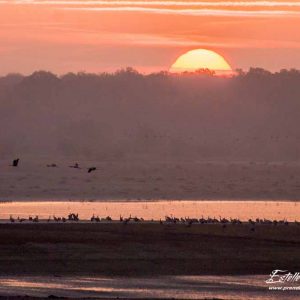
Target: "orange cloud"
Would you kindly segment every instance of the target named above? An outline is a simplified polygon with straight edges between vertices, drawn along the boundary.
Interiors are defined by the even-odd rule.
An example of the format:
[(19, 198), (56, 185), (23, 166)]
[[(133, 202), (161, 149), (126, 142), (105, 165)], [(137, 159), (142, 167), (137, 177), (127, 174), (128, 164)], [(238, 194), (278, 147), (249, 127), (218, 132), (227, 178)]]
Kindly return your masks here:
[[(18, 1), (0, 1), (0, 49), (1, 53), (0, 62), (3, 72), (13, 68), (24, 70), (46, 67), (61, 72), (68, 69), (93, 70), (95, 65), (99, 71), (111, 67), (115, 68), (125, 66), (141, 67), (141, 69), (165, 69), (182, 52), (196, 48), (207, 48), (223, 53), (233, 61), (235, 67), (257, 65), (272, 69), (280, 67), (299, 66), (300, 29), (300, 2), (295, 1), (112, 1), (46, 0)], [(69, 54), (74, 52), (74, 58)]]

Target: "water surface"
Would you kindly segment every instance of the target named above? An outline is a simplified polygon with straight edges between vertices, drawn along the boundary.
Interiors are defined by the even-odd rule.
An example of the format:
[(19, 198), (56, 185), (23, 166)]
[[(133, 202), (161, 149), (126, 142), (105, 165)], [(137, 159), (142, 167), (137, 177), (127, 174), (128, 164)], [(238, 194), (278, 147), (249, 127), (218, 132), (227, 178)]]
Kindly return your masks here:
[(17, 217), (25, 217), (38, 215), (41, 218), (47, 219), (50, 216), (65, 216), (72, 212), (79, 214), (80, 219), (84, 220), (88, 220), (93, 214), (102, 217), (110, 216), (114, 219), (119, 219), (120, 215), (124, 217), (133, 216), (143, 217), (146, 220), (156, 220), (163, 219), (167, 216), (196, 218), (207, 217), (213, 217), (238, 218), (244, 221), (257, 218), (276, 219), (285, 219), (289, 221), (300, 220), (300, 204), (296, 202), (282, 201), (176, 201), (168, 201), (127, 202), (86, 202), (64, 201), (38, 202), (2, 202), (0, 205), (0, 219), (8, 219), (10, 215)]
[(297, 299), (297, 291), (270, 291), (265, 281), (269, 277), (267, 276), (164, 276), (153, 278), (87, 277), (57, 277), (53, 276), (35, 277), (0, 277), (0, 295), (26, 295), (42, 297), (46, 297), (51, 294), (56, 296), (67, 297), (95, 297), (154, 298), (195, 299), (254, 299), (258, 300), (267, 299)]

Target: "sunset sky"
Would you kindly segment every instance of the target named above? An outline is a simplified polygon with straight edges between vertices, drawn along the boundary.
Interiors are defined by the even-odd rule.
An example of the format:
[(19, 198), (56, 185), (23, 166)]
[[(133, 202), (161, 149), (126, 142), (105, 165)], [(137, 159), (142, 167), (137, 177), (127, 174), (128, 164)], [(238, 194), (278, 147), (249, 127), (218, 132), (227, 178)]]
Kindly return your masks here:
[(142, 72), (168, 70), (178, 56), (189, 50), (200, 48), (213, 50), (224, 56), (233, 68), (247, 69), (251, 66), (267, 68), (273, 71), (283, 68), (300, 68), (300, 1), (207, 1), (181, 1), (177, 0), (163, 1), (149, 1), (137, 0), (127, 1), (69, 0), (0, 0), (0, 75), (13, 72), (30, 73), (35, 70), (46, 69), (60, 74), (70, 71), (84, 71), (93, 72), (112, 71), (129, 65)]

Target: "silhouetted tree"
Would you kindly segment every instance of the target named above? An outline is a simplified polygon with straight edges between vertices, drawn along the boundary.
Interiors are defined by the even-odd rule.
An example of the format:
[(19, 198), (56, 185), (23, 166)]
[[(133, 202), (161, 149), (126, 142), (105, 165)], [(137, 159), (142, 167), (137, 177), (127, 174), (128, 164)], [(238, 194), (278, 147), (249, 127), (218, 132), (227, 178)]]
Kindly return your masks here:
[(299, 132), (300, 114), (300, 72), (296, 70), (282, 70), (275, 73), (259, 68), (252, 68), (247, 72), (238, 69), (232, 78), (220, 78), (207, 69), (185, 74), (172, 74), (165, 72), (143, 75), (130, 68), (111, 73), (92, 74), (83, 72), (77, 73), (69, 73), (59, 77), (49, 72), (40, 71), (28, 76), (13, 74), (0, 78), (0, 156), (25, 155), (52, 155), (81, 156), (103, 159), (121, 159), (134, 158), (155, 159), (245, 159), (296, 160), (300, 158), (300, 136)]

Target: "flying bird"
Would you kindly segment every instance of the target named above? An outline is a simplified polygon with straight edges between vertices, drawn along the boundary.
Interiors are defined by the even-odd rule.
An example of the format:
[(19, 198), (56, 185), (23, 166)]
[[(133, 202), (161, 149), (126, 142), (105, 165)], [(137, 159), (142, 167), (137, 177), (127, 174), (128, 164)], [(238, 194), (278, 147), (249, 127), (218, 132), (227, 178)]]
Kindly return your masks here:
[(16, 167), (17, 167), (19, 162), (19, 157), (18, 159), (14, 159), (11, 166)]
[(88, 168), (88, 173), (90, 173), (96, 170), (96, 167), (92, 167)]
[(51, 164), (47, 164), (47, 167), (57, 167), (57, 165), (53, 163)]
[(69, 166), (71, 168), (80, 169), (79, 164), (77, 163), (73, 164), (75, 165)]

